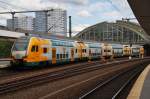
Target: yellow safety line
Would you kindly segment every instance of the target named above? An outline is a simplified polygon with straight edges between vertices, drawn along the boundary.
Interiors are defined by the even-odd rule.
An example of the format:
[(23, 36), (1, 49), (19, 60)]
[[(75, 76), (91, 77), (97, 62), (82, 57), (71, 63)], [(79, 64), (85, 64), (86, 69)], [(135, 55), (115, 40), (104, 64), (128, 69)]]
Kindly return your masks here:
[(127, 98), (128, 99), (140, 99), (141, 92), (144, 84), (144, 82), (146, 78), (146, 76), (147, 76), (150, 69), (150, 65), (149, 63), (148, 67), (146, 67), (142, 73), (140, 75), (133, 86), (133, 87), (130, 92)]

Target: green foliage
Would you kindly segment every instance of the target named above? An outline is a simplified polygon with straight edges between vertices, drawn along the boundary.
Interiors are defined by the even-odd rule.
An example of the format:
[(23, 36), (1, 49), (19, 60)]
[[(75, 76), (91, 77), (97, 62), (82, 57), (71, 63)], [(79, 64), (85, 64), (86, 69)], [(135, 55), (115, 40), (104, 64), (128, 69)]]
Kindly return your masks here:
[(11, 48), (13, 44), (13, 42), (11, 41), (0, 41), (0, 58), (5, 58), (10, 57)]

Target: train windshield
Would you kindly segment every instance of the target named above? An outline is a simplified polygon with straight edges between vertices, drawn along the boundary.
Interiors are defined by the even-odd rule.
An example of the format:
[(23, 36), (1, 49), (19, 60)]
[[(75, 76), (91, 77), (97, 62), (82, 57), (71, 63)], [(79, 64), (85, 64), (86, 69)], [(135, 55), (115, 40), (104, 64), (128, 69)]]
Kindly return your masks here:
[(27, 49), (28, 44), (29, 40), (26, 38), (21, 38), (17, 40), (16, 39), (16, 43), (15, 41), (13, 48), (13, 51), (23, 51)]

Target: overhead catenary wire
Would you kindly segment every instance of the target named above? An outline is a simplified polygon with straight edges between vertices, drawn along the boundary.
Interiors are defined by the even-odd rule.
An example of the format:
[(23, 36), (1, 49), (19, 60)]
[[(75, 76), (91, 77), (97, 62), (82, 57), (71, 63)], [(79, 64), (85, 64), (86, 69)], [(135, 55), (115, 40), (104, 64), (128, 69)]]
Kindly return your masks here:
[(0, 3), (4, 4), (12, 8), (12, 9), (16, 8), (17, 9), (25, 10), (29, 10), (29, 9), (16, 5), (6, 2), (0, 0)]
[[(12, 4), (7, 2), (3, 1), (0, 0), (0, 8), (1, 8), (7, 11), (8, 9), (9, 12), (13, 12), (16, 8), (16, 10), (22, 9), (23, 10), (27, 10), (27, 8), (23, 8), (23, 7)], [(5, 20), (9, 18), (6, 16), (4, 16), (0, 15), (1, 18), (0, 19), (5, 19)], [(21, 13), (21, 15), (22, 15), (22, 14)]]

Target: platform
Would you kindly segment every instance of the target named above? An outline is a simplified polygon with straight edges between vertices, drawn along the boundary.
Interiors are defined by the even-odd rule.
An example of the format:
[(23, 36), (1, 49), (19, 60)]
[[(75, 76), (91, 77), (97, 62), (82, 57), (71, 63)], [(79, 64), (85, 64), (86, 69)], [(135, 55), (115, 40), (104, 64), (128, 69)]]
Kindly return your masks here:
[(140, 75), (133, 86), (127, 98), (128, 99), (150, 99), (150, 64), (149, 64)]
[(10, 61), (0, 60), (0, 69), (8, 67), (10, 65)]

